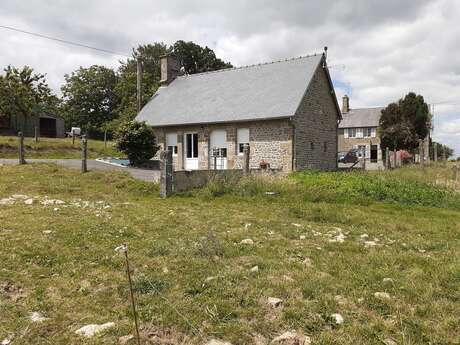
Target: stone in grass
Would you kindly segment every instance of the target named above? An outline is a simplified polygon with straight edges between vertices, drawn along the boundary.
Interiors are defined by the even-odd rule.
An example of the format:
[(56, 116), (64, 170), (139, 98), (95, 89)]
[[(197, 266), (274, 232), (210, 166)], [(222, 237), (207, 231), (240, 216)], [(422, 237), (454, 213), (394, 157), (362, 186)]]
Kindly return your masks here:
[(282, 306), (283, 300), (278, 298), (273, 297), (269, 297), (267, 300), (267, 303), (271, 306), (275, 308)]
[(383, 340), (383, 343), (386, 345), (397, 345), (396, 341), (394, 341), (394, 340), (390, 338), (387, 338)]
[(253, 245), (254, 243), (254, 241), (253, 240), (248, 238), (249, 239), (244, 239), (239, 243), (242, 244), (249, 245)]
[(90, 324), (83, 327), (75, 331), (76, 334), (81, 335), (88, 338), (92, 337), (97, 334), (103, 331), (113, 327), (115, 326), (115, 322), (107, 322), (109, 323), (99, 324)]
[(25, 199), (24, 204), (28, 205), (32, 205), (34, 203), (34, 199), (30, 198), (26, 200)]
[(395, 281), (391, 278), (385, 277), (387, 278), (383, 278), (382, 282), (386, 284), (392, 283)]
[(125, 345), (129, 343), (133, 338), (134, 340), (134, 336), (132, 335), (124, 335), (126, 336), (119, 337), (118, 342), (121, 345)]
[(306, 236), (304, 235), (300, 235), (299, 238), (301, 240), (305, 240), (306, 238)]
[(374, 295), (375, 298), (382, 300), (387, 300), (391, 299), (391, 298), (390, 294), (389, 294), (385, 292), (375, 292)]
[(312, 267), (312, 260), (310, 258), (306, 257), (303, 261), (303, 265), (307, 267)]
[(29, 315), (31, 321), (34, 322), (42, 322), (47, 320), (49, 319), (45, 317), (39, 312), (31, 312)]
[(250, 271), (250, 272), (255, 273), (257, 273), (259, 271), (259, 267), (257, 266), (255, 266), (251, 268)]
[(5, 340), (4, 338), (0, 344), (3, 345), (10, 345), (12, 341), (12, 338), (5, 338)]
[(233, 345), (229, 342), (228, 342), (216, 339), (212, 339), (205, 344), (207, 345)]
[(271, 341), (271, 344), (276, 345), (276, 344), (281, 345), (310, 345), (311, 341), (310, 337), (299, 334), (297, 332), (293, 331), (288, 331), (278, 336)]
[(336, 325), (340, 325), (343, 324), (344, 320), (343, 316), (342, 315), (338, 313), (333, 313), (335, 314), (331, 314), (331, 318), (334, 322)]

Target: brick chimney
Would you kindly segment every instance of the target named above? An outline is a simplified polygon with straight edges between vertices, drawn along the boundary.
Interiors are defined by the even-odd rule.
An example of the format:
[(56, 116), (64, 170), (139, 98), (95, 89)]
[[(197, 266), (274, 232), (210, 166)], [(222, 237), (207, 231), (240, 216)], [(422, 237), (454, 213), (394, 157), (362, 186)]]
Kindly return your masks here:
[(346, 95), (343, 96), (342, 113), (348, 113), (350, 109), (349, 102), (349, 97)]
[(171, 54), (167, 54), (160, 57), (161, 75), (160, 85), (167, 85), (173, 81), (180, 73), (180, 66), (179, 62), (175, 56), (175, 55)]

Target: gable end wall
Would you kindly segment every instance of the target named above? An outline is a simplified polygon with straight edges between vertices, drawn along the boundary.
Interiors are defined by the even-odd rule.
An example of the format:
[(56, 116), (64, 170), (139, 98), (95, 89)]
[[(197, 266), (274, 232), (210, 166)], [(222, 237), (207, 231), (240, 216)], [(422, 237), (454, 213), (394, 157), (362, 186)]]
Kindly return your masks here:
[(321, 64), (318, 67), (306, 93), (303, 98), (299, 107), (293, 119), (293, 123), (295, 127), (295, 150), (294, 155), (296, 170), (312, 169), (319, 170), (337, 170), (338, 115), (334, 97), (333, 97), (327, 76)]

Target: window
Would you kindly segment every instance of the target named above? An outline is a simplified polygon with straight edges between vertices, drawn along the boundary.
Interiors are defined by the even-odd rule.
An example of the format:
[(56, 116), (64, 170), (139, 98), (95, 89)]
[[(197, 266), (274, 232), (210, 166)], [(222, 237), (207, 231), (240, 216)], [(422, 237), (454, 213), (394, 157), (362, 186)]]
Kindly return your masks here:
[(372, 137), (372, 128), (364, 128), (364, 137), (367, 138)]
[(177, 156), (178, 151), (177, 144), (177, 133), (167, 133), (166, 136), (166, 144), (167, 150), (172, 151), (173, 156)]
[(314, 142), (310, 142), (310, 149), (313, 150), (314, 150), (315, 147)]
[(186, 136), (186, 158), (198, 158), (198, 134), (196, 133), (187, 133)]
[(357, 146), (358, 150), (358, 156), (359, 158), (363, 158), (366, 157), (366, 145), (359, 145)]
[(348, 137), (351, 138), (356, 138), (357, 133), (356, 128), (348, 128)]
[(359, 138), (363, 138), (363, 128), (357, 128), (356, 131), (356, 137)]
[(249, 129), (247, 128), (238, 128), (237, 131), (237, 146), (238, 154), (241, 155), (244, 153), (244, 147), (245, 145), (249, 145)]

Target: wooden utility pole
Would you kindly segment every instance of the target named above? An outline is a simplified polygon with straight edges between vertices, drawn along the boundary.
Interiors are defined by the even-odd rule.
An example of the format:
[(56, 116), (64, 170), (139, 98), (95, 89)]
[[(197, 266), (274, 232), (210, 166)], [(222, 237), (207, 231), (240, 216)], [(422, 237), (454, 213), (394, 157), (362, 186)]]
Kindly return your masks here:
[(19, 153), (19, 165), (26, 164), (26, 162), (24, 156), (24, 139), (23, 132), (19, 132), (18, 134), (19, 142), (19, 147), (18, 145)]
[(81, 142), (82, 144), (82, 162), (81, 169), (82, 173), (86, 173), (88, 171), (87, 168), (87, 142), (86, 135), (83, 135), (82, 138)]
[(142, 61), (139, 56), (137, 59), (137, 104), (138, 112), (140, 112), (142, 108), (142, 82), (143, 70), (142, 65)]

